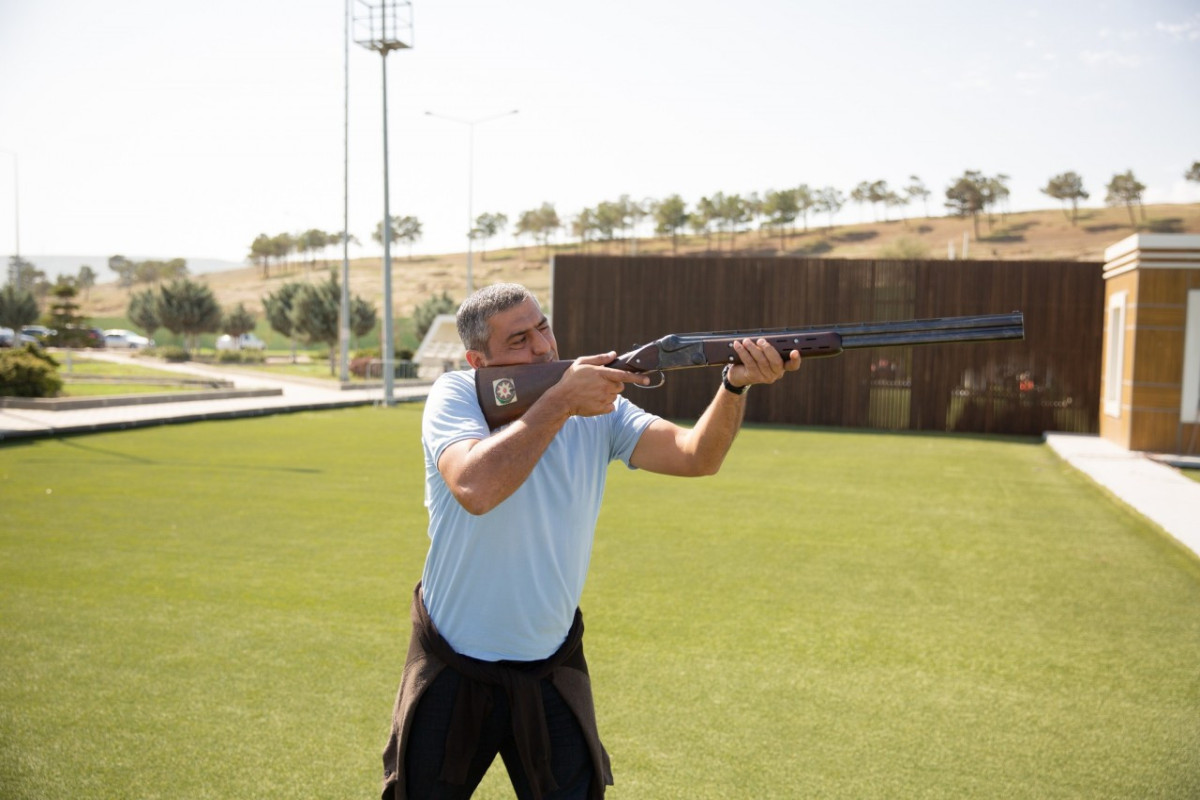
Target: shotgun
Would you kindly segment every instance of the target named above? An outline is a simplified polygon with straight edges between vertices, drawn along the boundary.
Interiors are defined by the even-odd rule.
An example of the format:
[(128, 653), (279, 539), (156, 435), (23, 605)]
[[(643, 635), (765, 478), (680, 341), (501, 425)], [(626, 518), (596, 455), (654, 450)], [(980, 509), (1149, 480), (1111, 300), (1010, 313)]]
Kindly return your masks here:
[[(721, 366), (739, 361), (733, 348), (734, 340), (765, 338), (786, 360), (793, 349), (805, 359), (840, 355), (844, 350), (875, 347), (920, 345), (957, 342), (980, 342), (1024, 339), (1023, 313), (1015, 312), (1009, 314), (985, 315), (825, 326), (721, 331), (668, 335), (619, 356), (606, 366), (635, 373), (660, 373), (656, 384), (642, 388), (656, 388), (665, 382), (664, 371), (709, 366)], [(475, 370), (476, 392), (489, 427), (493, 430), (517, 419), (546, 391), (558, 381), (573, 362), (562, 360), (545, 363), (487, 367)]]

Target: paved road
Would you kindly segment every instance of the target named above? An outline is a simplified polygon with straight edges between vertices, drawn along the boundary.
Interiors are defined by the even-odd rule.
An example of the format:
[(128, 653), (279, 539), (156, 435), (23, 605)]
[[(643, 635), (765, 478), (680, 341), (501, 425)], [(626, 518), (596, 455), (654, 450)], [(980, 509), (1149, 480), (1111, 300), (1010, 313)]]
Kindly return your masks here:
[[(127, 405), (75, 410), (36, 410), (0, 408), (0, 439), (88, 432), (209, 419), (229, 418), (325, 408), (333, 408), (383, 403), (383, 391), (380, 387), (341, 389), (339, 384), (319, 380), (270, 375), (240, 368), (202, 365), (193, 363), (169, 364), (154, 362), (154, 368), (193, 376), (230, 380), (239, 389), (279, 389), (278, 395), (227, 399), (198, 399), (146, 405)], [(428, 392), (429, 382), (397, 381), (393, 394), (397, 402), (423, 400)], [(88, 353), (89, 358), (114, 362), (146, 365), (146, 360), (111, 352)]]

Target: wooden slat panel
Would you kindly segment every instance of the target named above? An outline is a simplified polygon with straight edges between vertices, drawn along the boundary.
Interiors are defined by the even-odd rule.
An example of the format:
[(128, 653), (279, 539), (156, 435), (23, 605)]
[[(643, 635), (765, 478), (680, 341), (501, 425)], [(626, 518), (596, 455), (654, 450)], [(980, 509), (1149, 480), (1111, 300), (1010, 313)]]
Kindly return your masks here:
[[(1075, 262), (904, 261), (771, 258), (710, 258), (558, 256), (554, 281), (554, 325), (563, 357), (628, 348), (672, 332), (825, 324), (1024, 311), (1026, 341), (913, 348), (882, 348), (849, 352), (838, 358), (810, 359), (798, 379), (750, 393), (747, 419), (771, 423), (1029, 434), (1052, 430), (1093, 433), (1098, 429), (1104, 289), (1099, 264)], [(631, 388), (628, 396), (649, 410), (675, 419), (695, 419), (708, 404), (717, 384), (717, 370), (698, 369), (672, 373), (665, 388), (645, 393)]]

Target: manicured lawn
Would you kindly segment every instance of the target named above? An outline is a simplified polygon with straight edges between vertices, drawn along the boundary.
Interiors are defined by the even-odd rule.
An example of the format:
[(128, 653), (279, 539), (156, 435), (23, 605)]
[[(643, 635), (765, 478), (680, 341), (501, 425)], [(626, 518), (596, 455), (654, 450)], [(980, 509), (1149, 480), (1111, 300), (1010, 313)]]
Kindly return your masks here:
[[(68, 359), (65, 353), (59, 352), (54, 354), (60, 365), (59, 374), (64, 380), (62, 396), (75, 397), (187, 391), (206, 388), (195, 384), (174, 383), (170, 385), (159, 383), (136, 383), (136, 378), (153, 378), (176, 381), (189, 376), (140, 364), (128, 364), (89, 359), (75, 355), (71, 356), (68, 369)], [(111, 379), (119, 379), (118, 383)]]
[[(1040, 444), (1013, 440), (757, 428), (743, 431), (720, 476), (691, 482), (613, 468), (583, 607), (600, 727), (617, 776), (611, 798), (1195, 797), (1200, 785), (1200, 561), (1076, 473)], [(389, 716), (407, 645), (409, 597), (426, 549), (417, 404), (166, 427), (0, 445), (0, 797), (375, 797)], [(511, 797), (498, 763), (477, 797)]]

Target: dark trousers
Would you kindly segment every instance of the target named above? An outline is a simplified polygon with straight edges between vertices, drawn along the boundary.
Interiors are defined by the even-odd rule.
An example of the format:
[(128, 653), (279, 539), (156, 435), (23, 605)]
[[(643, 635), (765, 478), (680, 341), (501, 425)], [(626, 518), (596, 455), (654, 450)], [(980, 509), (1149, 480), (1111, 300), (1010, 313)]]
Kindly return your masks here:
[[(447, 666), (424, 692), (416, 708), (405, 756), (406, 789), (409, 800), (463, 800), (470, 797), (494, 760), (497, 753), (501, 755), (519, 800), (532, 800), (533, 795), (514, 742), (509, 702), (503, 690), (494, 688), (492, 709), (484, 724), (465, 784), (454, 785), (438, 780), (444, 757), (445, 742), (462, 675)], [(543, 796), (543, 800), (586, 800), (594, 769), (578, 720), (547, 677), (540, 684), (551, 745), (551, 767), (560, 789)]]

